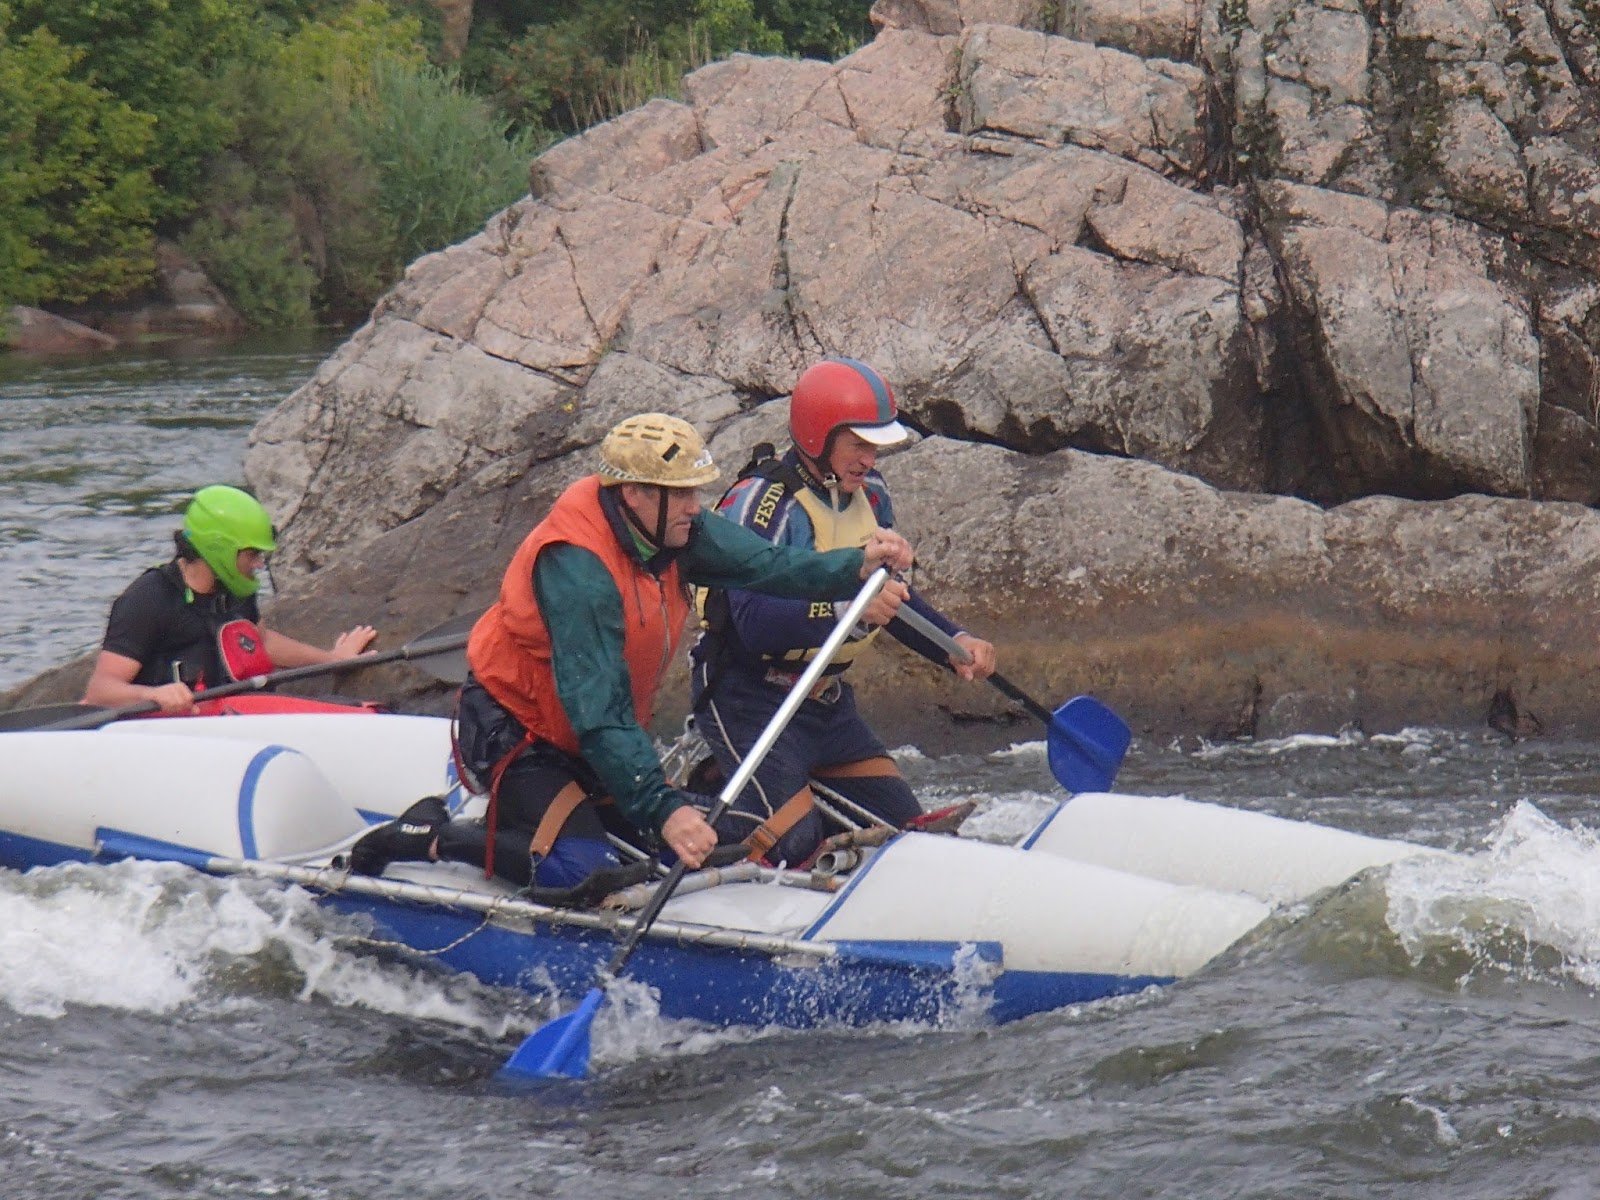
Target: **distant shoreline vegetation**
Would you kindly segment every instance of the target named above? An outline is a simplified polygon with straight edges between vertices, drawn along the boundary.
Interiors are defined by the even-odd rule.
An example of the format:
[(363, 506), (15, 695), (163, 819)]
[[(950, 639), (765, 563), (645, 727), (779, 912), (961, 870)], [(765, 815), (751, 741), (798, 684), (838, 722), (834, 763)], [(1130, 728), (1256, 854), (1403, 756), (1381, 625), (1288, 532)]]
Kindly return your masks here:
[(357, 321), (416, 257), (459, 241), (526, 192), (529, 162), (549, 144), (661, 95), (678, 96), (684, 73), (737, 50), (836, 58), (871, 36), (864, 0), (476, 0), (316, 0), (0, 0), (0, 312), (17, 303), (41, 307), (108, 306), (140, 293), (154, 278), (156, 237), (170, 238), (195, 258), (254, 329), (286, 329)]

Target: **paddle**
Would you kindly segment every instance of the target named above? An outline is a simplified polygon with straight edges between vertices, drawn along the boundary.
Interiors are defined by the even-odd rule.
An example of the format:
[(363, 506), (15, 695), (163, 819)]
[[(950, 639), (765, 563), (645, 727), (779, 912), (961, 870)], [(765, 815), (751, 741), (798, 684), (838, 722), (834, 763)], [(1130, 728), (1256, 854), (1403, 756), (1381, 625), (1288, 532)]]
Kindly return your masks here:
[[(1115, 712), (1090, 696), (1076, 696), (1052, 712), (996, 671), (987, 680), (1008, 697), (1016, 700), (1047, 726), (1047, 748), (1052, 774), (1070, 793), (1110, 791), (1131, 740), (1131, 731)], [(896, 618), (961, 661), (970, 661), (971, 656), (949, 635), (904, 603), (897, 611)]]
[[(497, 1074), (512, 1082), (560, 1077), (581, 1078), (587, 1073), (590, 1050), (590, 1033), (594, 1016), (603, 1000), (605, 985), (616, 978), (675, 890), (688, 868), (680, 859), (660, 883), (619, 948), (600, 973), (596, 983), (572, 1013), (554, 1019), (530, 1033)], [(888, 571), (881, 567), (873, 571), (721, 792), (706, 819), (714, 825), (744, 788), (887, 579)]]
[[(263, 689), (298, 680), (314, 678), (349, 669), (405, 660), (421, 665), (427, 660), (451, 658), (466, 644), (476, 614), (455, 617), (397, 649), (326, 663), (309, 665), (270, 672), (205, 690), (196, 698), (210, 700)], [(82, 705), (52, 705), (0, 713), (0, 732), (90, 730), (127, 718), (155, 711), (160, 707), (155, 701), (147, 701), (111, 708)]]

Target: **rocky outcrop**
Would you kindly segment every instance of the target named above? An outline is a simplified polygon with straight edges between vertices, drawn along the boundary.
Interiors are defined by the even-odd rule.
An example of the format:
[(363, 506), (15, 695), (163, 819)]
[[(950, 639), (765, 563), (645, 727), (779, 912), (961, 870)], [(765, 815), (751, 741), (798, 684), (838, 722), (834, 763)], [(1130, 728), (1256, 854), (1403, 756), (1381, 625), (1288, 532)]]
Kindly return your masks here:
[(5, 315), (6, 319), (0, 323), (0, 345), (16, 353), (43, 355), (72, 355), (101, 352), (114, 349), (118, 343), (115, 338), (81, 323), (28, 306), (12, 306)]
[(24, 307), (12, 308), (8, 325), (0, 325), (0, 346), (20, 352), (59, 355), (97, 353), (125, 343), (156, 339), (192, 338), (199, 339), (234, 337), (246, 331), (245, 322), (209, 277), (174, 243), (159, 239), (156, 244), (156, 278), (147, 290), (116, 305), (69, 308), (59, 315)]
[[(836, 64), (736, 57), (691, 75), (683, 102), (659, 100), (545, 153), (530, 171), (530, 193), (466, 242), (416, 262), (368, 323), (254, 434), (246, 470), (286, 527), (279, 573), (307, 609), (416, 629), (489, 600), (512, 547), (622, 414), (663, 407), (699, 424), (727, 466), (782, 427), (784, 395), (807, 363), (844, 352), (877, 364), (930, 440), (886, 462), (902, 521), (922, 546), (927, 591), (1001, 644), (1006, 672), (1046, 697), (1094, 689), (1143, 728), (1227, 733), (1323, 725), (1482, 721), (1493, 698), (1514, 696), (1551, 726), (1593, 722), (1588, 671), (1599, 453), (1593, 35), (1565, 0), (1514, 6), (1422, 0), (1368, 8), (1333, 0), (1179, 3), (1079, 0), (1051, 7), (986, 0), (880, 0), (876, 41)], [(896, 735), (929, 734), (930, 700), (979, 741), (1008, 735), (1002, 703), (985, 689), (956, 689), (907, 661), (869, 682)]]
[(245, 322), (219, 289), (192, 259), (174, 243), (159, 239), (156, 244), (156, 278), (147, 293), (117, 307), (85, 310), (80, 318), (119, 339), (131, 340), (155, 337), (230, 337), (246, 332)]

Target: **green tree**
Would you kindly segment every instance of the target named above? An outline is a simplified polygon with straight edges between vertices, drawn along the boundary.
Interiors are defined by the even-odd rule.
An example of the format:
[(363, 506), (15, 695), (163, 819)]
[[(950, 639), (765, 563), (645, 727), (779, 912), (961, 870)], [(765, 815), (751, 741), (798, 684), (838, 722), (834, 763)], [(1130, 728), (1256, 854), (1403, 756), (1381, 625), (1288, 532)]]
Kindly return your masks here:
[(15, 37), (8, 8), (0, 4), (0, 299), (12, 303), (80, 302), (97, 295), (125, 293), (146, 281), (153, 273), (153, 211), (157, 195), (147, 161), (155, 120), (79, 77), (81, 52), (39, 27)]
[(505, 111), (527, 123), (577, 131), (644, 103), (653, 96), (680, 97), (682, 75), (733, 51), (780, 53), (785, 49), (781, 35), (761, 21), (751, 0), (583, 0), (575, 11), (532, 26), (500, 48), (480, 52), (473, 65)]
[(12, 0), (13, 30), (20, 36), (43, 28), (78, 51), (71, 78), (105, 90), (134, 110), (155, 117), (149, 159), (159, 190), (156, 199), (157, 218), (178, 219), (190, 211), (208, 160), (225, 145), (232, 131), (216, 103), (211, 81), (223, 63), (259, 52), (262, 44), (258, 9), (251, 0)]
[(485, 217), (526, 192), (528, 164), (544, 138), (531, 133), (511, 137), (486, 101), (464, 92), (453, 76), (424, 63), (415, 20), (395, 17), (379, 0), (356, 0), (319, 21), (306, 21), (281, 41), (270, 61), (235, 64), (218, 78), (218, 104), (235, 133), (227, 149), (212, 160), (196, 218), (182, 241), (253, 325), (273, 327), (304, 325), (318, 316), (342, 320), (358, 316), (421, 254), (441, 248), (480, 228)]
[(515, 120), (576, 132), (660, 95), (678, 98), (683, 74), (736, 51), (836, 59), (872, 37), (867, 0), (477, 0), (473, 33), (463, 65), (465, 78)]
[(395, 278), (393, 225), (378, 201), (377, 176), (353, 136), (352, 106), (372, 93), (374, 64), (393, 61), (420, 64), (424, 59), (416, 18), (395, 14), (380, 0), (292, 6), (285, 0), (272, 19), (284, 27), (267, 52), (228, 65), (217, 75), (215, 106), (233, 132), (226, 146), (210, 160), (194, 221), (181, 240), (253, 326), (302, 327), (319, 316), (343, 319), (361, 312)]
[(833, 61), (872, 39), (873, 32), (869, 16), (870, 5), (864, 0), (754, 0), (754, 11), (758, 18), (782, 36), (786, 54)]
[(419, 20), (412, 15), (396, 14), (384, 0), (348, 0), (336, 9), (299, 25), (286, 40), (276, 56), (280, 67), (295, 78), (329, 85), (340, 103), (346, 104), (371, 92), (373, 74), (380, 64), (397, 63), (419, 66), (426, 61)]
[[(312, 324), (322, 238), (320, 220), (306, 176), (315, 173), (324, 153), (338, 153), (337, 132), (325, 88), (298, 88), (273, 67), (240, 64), (224, 74), (219, 95), (236, 132), (231, 146), (210, 161), (193, 222), (179, 239), (253, 326), (271, 328), (297, 327)], [(308, 147), (314, 152), (311, 163), (305, 160)]]

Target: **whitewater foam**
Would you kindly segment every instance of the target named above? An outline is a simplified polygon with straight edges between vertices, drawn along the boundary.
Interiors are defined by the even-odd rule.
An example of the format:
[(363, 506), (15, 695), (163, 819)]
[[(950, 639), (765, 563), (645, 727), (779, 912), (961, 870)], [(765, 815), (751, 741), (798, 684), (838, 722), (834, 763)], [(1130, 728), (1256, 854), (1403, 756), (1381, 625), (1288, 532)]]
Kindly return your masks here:
[(490, 992), (464, 977), (440, 975), (354, 952), (344, 938), (356, 936), (355, 924), (320, 907), (313, 896), (298, 888), (282, 889), (242, 880), (213, 880), (172, 864), (126, 862), (105, 866), (67, 865), (20, 874), (0, 870), (0, 1002), (24, 1015), (59, 1019), (73, 1004), (160, 1015), (191, 1007), (221, 1011), (257, 1001), (264, 989), (286, 993), (304, 1002), (313, 1000), (444, 1022), (502, 1037), (508, 1021)]
[(1488, 837), (1482, 853), (1423, 857), (1395, 864), (1386, 881), (1388, 925), (1414, 960), (1443, 947), (1465, 950), (1476, 964), (1530, 977), (1554, 973), (1589, 986), (1600, 986), (1600, 836), (1584, 826), (1563, 827), (1526, 800), (1517, 802)]

